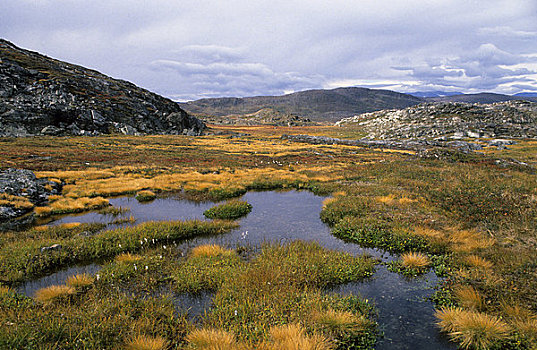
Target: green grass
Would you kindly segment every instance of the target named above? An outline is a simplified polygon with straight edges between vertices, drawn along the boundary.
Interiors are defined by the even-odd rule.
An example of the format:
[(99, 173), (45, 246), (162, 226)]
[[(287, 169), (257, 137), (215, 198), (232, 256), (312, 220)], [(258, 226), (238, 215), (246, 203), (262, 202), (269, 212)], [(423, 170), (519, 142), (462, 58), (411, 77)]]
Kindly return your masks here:
[(137, 192), (135, 198), (140, 202), (148, 202), (153, 200), (156, 198), (156, 194), (153, 192), (149, 190), (144, 190)]
[(234, 200), (230, 200), (225, 203), (215, 206), (209, 209), (204, 212), (204, 216), (211, 219), (233, 220), (247, 215), (252, 209), (252, 205), (251, 205), (245, 201)]
[[(239, 339), (254, 342), (262, 340), (272, 326), (297, 322), (307, 323), (311, 329), (315, 328), (314, 314), (319, 311), (333, 307), (369, 318), (370, 306), (358, 298), (351, 301), (339, 296), (326, 296), (321, 293), (321, 289), (329, 285), (361, 280), (373, 274), (375, 264), (371, 259), (327, 250), (314, 243), (296, 241), (285, 245), (266, 245), (254, 260), (227, 278), (217, 290), (213, 307), (207, 316), (205, 323), (208, 327), (222, 328), (233, 332)], [(370, 320), (367, 327), (357, 332), (355, 339), (363, 337), (372, 340), (364, 334), (373, 332), (374, 323)]]
[[(23, 241), (14, 241), (0, 248), (0, 281), (7, 282), (21, 281), (44, 273), (53, 269), (77, 263), (110, 257), (125, 252), (135, 252), (145, 248), (202, 235), (211, 235), (224, 233), (238, 225), (232, 222), (214, 221), (210, 222), (192, 220), (184, 222), (179, 221), (171, 222), (148, 222), (136, 226), (106, 231), (87, 237), (73, 236), (75, 237), (54, 239), (50, 238), (30, 239)], [(50, 246), (54, 244), (59, 244), (63, 247), (58, 250), (41, 253), (40, 248), (44, 246)]]

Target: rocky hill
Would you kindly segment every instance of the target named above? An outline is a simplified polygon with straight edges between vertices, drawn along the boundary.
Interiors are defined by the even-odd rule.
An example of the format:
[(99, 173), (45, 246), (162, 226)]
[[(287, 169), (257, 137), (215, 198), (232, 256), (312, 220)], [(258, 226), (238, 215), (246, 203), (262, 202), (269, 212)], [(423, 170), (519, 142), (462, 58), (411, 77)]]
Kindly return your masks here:
[(537, 102), (537, 97), (529, 95), (524, 94), (518, 95), (508, 95), (493, 93), (479, 93), (477, 94), (460, 94), (440, 96), (433, 97), (427, 98), (427, 101), (434, 102), (452, 102), (475, 103), (479, 103), (486, 104), (518, 100), (526, 100), (530, 101)]
[(219, 116), (234, 115), (245, 115), (253, 113), (265, 108), (270, 108), (284, 114), (291, 114), (308, 118), (314, 121), (324, 122), (328, 121), (333, 122), (342, 118), (362, 113), (393, 108), (403, 108), (422, 103), (423, 99), (409, 95), (386, 90), (377, 90), (362, 88), (351, 87), (328, 90), (308, 90), (280, 96), (264, 96), (240, 98), (212, 98), (193, 101), (180, 104), (188, 112), (197, 115)]
[(174, 102), (128, 82), (111, 78), (96, 71), (50, 58), (34, 52), (22, 49), (7, 41), (0, 39), (0, 136), (63, 135), (93, 135), (113, 133), (132, 134), (180, 134), (199, 135), (206, 126), (200, 121), (189, 115)]
[(264, 108), (254, 113), (243, 115), (231, 115), (219, 117), (220, 116), (200, 116), (200, 119), (207, 123), (219, 125), (236, 125), (245, 126), (262, 125), (285, 126), (304, 126), (317, 125), (317, 123), (313, 122), (308, 118), (301, 117), (291, 114), (281, 113), (271, 108)]
[(353, 124), (362, 128), (369, 139), (405, 139), (428, 138), (440, 138), (448, 136), (455, 138), (468, 137), (537, 138), (537, 103), (519, 100), (489, 104), (445, 103), (427, 103), (399, 110), (387, 110), (363, 114), (341, 120), (335, 124), (340, 126)]

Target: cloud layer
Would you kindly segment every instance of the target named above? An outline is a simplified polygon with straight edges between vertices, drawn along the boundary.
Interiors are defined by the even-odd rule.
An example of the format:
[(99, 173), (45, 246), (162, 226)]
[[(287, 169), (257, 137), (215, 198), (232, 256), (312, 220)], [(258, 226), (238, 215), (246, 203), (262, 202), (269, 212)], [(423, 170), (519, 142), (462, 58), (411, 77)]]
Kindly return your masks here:
[(485, 3), (462, 0), (438, 0), (427, 2), (420, 0), (336, 0), (329, 2), (317, 0), (270, 1), (160, 0), (98, 0), (82, 2), (75, 0), (4, 0), (0, 5), (0, 36), (20, 46), (41, 52), (53, 57), (97, 69), (112, 76), (128, 80), (162, 94), (181, 100), (220, 96), (276, 95), (305, 89), (344, 86), (362, 86), (391, 88), (402, 92), (436, 90), (472, 92), (487, 91), (506, 93), (537, 90), (537, 2), (524, 0), (490, 0)]

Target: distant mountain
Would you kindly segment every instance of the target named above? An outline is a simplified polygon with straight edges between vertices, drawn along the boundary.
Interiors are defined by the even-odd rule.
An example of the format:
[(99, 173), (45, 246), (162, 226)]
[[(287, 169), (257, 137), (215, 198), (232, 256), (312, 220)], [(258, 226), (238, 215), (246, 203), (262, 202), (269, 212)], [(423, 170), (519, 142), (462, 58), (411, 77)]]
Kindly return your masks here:
[(427, 98), (427, 102), (453, 102), (476, 103), (488, 104), (492, 103), (509, 101), (518, 100), (522, 100), (537, 101), (537, 97), (525, 96), (515, 96), (492, 93), (480, 93), (478, 94), (464, 94), (449, 96)]
[(96, 71), (50, 58), (35, 52), (22, 49), (7, 41), (0, 39), (0, 136), (63, 135), (94, 135), (112, 133), (135, 134), (183, 134), (198, 135), (206, 127), (201, 121), (189, 115), (174, 102), (128, 82), (111, 78)]
[(377, 90), (364, 88), (351, 87), (329, 90), (308, 90), (280, 96), (264, 96), (240, 98), (209, 98), (183, 103), (179, 105), (191, 114), (198, 115), (224, 116), (229, 115), (243, 115), (255, 113), (261, 109), (270, 108), (285, 114), (291, 114), (317, 121), (333, 122), (342, 118), (364, 113), (385, 109), (404, 108), (424, 102), (422, 98), (387, 90)]
[(537, 92), (521, 92), (523, 93), (518, 93), (513, 96), (526, 97), (537, 97)]
[(457, 95), (461, 95), (463, 93), (459, 92), (455, 92), (437, 91), (427, 91), (423, 92), (412, 92), (407, 94), (417, 97), (423, 98), (440, 97)]

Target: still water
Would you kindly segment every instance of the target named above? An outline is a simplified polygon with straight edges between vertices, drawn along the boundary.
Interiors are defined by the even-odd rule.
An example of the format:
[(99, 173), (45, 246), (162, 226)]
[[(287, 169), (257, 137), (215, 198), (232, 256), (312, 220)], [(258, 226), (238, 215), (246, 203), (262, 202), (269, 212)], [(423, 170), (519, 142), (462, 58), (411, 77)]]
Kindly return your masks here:
[[(377, 257), (386, 262), (392, 260), (392, 256), (379, 250), (362, 248), (355, 244), (347, 243), (332, 236), (328, 227), (320, 221), (319, 216), (324, 198), (305, 191), (295, 191), (281, 192), (270, 191), (266, 192), (249, 192), (242, 198), (253, 206), (252, 212), (240, 220), (240, 227), (227, 234), (211, 237), (194, 238), (178, 245), (178, 249), (186, 251), (200, 244), (218, 244), (232, 248), (243, 246), (259, 247), (264, 242), (278, 241), (283, 243), (299, 239), (316, 241), (325, 247), (355, 254), (365, 253)], [(440, 335), (434, 324), (434, 306), (426, 298), (432, 294), (434, 286), (439, 279), (431, 272), (419, 278), (407, 279), (395, 273), (390, 273), (384, 266), (379, 265), (374, 276), (366, 281), (346, 284), (334, 287), (329, 292), (359, 295), (374, 303), (378, 311), (380, 328), (384, 335), (377, 344), (376, 349), (382, 350), (395, 349), (455, 349), (456, 347)], [(171, 220), (204, 219), (203, 212), (215, 203), (198, 203), (170, 198), (161, 198), (149, 203), (140, 203), (131, 197), (122, 197), (109, 200), (113, 206), (131, 209), (124, 216), (133, 216), (137, 223), (154, 220)], [(100, 267), (95, 263), (87, 266), (72, 267), (34, 281), (29, 282), (18, 288), (22, 292), (31, 296), (37, 289), (53, 284), (62, 284), (69, 276), (79, 273), (95, 273)], [(200, 298), (187, 295), (179, 295), (176, 302), (184, 309), (189, 309), (189, 313), (195, 316), (201, 314), (210, 304), (210, 294)], [(50, 225), (69, 222), (101, 222), (108, 223), (114, 220), (112, 216), (95, 213), (88, 213), (77, 216), (67, 216), (49, 223)]]

